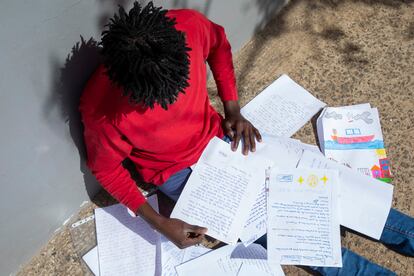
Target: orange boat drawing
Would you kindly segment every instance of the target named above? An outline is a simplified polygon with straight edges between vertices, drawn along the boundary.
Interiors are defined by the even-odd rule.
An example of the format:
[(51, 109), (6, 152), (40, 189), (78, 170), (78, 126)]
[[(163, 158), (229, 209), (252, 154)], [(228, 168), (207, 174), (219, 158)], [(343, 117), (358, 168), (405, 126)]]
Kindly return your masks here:
[(375, 135), (357, 136), (349, 137), (345, 137), (337, 136), (337, 132), (336, 129), (333, 129), (333, 135), (331, 135), (331, 136), (333, 140), (334, 141), (340, 144), (347, 144), (360, 143), (364, 143), (372, 141)]

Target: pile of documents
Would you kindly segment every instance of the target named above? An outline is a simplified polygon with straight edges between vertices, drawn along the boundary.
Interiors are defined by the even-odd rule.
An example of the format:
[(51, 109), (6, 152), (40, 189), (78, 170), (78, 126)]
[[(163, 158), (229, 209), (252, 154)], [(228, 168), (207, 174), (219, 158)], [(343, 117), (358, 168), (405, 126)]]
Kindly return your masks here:
[[(211, 140), (196, 165), (171, 215), (188, 223), (208, 228), (207, 235), (229, 244), (213, 251), (199, 246), (181, 250), (154, 230), (139, 217), (132, 217), (124, 206), (118, 205), (97, 209), (95, 213), (98, 246), (84, 258), (97, 266), (95, 274), (110, 275), (284, 275), (280, 265), (300, 265), (342, 267), (339, 226), (342, 225), (376, 239), (380, 237), (391, 206), (393, 187), (325, 157), (316, 146), (305, 144), (290, 137), (326, 105), (284, 74), (242, 109), (242, 114), (263, 133), (263, 142), (258, 144), (255, 152), (244, 157), (240, 149), (234, 153), (226, 142), (215, 137)], [(322, 120), (334, 109), (327, 108), (323, 112), (318, 123), (318, 134), (333, 127)], [(267, 250), (254, 242), (267, 233)], [(157, 201), (152, 197), (148, 200), (157, 210)], [(341, 127), (335, 126), (338, 137), (342, 137)], [(373, 119), (362, 111), (360, 118)], [(337, 115), (344, 110), (335, 109)]]
[[(185, 249), (180, 249), (162, 235), (153, 230), (142, 218), (134, 216), (126, 207), (120, 204), (102, 208), (95, 210), (97, 245), (82, 258), (95, 275), (216, 275), (240, 275), (242, 265), (244, 273), (260, 273), (260, 275), (284, 275), (281, 267), (271, 268), (267, 262), (266, 251), (261, 245), (255, 244), (246, 247), (242, 244), (228, 245), (216, 250), (212, 250), (201, 246), (192, 246)], [(152, 207), (157, 211), (157, 196), (153, 195), (147, 199)]]

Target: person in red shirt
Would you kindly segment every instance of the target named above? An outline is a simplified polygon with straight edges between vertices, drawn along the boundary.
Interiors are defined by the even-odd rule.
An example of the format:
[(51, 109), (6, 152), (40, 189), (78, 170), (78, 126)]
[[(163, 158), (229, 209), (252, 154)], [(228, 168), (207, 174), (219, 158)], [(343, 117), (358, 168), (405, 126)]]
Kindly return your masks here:
[[(259, 131), (240, 114), (231, 50), (223, 28), (196, 11), (185, 9), (168, 11), (154, 6), (151, 2), (143, 8), (136, 1), (133, 8), (127, 14), (121, 6), (118, 14), (113, 17), (102, 35), (102, 51), (103, 63), (96, 71), (88, 82), (81, 98), (80, 109), (84, 126), (84, 136), (87, 149), (87, 164), (103, 187), (117, 200), (142, 217), (156, 229), (181, 248), (199, 243), (207, 229), (188, 224), (180, 220), (167, 218), (155, 212), (141, 193), (127, 170), (122, 166), (122, 162), (128, 158), (133, 162), (143, 181), (160, 186), (197, 162), (205, 147), (214, 136), (221, 138), (226, 135), (232, 139), (231, 148), (236, 150), (241, 140), (244, 154), (255, 150), (255, 139), (261, 140)], [(225, 118), (215, 111), (209, 101), (206, 83), (207, 70), (206, 61), (211, 68), (225, 112)]]

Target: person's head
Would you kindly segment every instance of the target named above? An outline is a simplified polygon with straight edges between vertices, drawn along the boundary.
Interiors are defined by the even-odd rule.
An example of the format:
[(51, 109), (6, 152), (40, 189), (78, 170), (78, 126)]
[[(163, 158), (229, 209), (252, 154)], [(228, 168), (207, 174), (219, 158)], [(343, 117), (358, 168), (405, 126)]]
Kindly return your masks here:
[(151, 1), (144, 7), (135, 1), (133, 8), (128, 13), (120, 6), (119, 13), (114, 15), (106, 26), (107, 30), (103, 31), (101, 40), (103, 60), (108, 75), (111, 81), (123, 88), (124, 92), (132, 104), (141, 104), (153, 108), (155, 104), (159, 104), (162, 108), (167, 109), (167, 105), (175, 101), (179, 93), (188, 87), (189, 69), (189, 58), (188, 53), (189, 49), (186, 45), (184, 33), (176, 30), (174, 26), (176, 21), (166, 16), (167, 10), (153, 6)]

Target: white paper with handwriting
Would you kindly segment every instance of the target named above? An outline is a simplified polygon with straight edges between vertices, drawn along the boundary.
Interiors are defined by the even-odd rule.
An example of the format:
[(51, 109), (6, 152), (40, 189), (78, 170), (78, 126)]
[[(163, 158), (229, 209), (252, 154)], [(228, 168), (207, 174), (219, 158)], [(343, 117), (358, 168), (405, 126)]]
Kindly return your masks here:
[(237, 276), (242, 265), (247, 265), (253, 268), (260, 273), (259, 275), (268, 275), (277, 276), (284, 275), (283, 271), (279, 265), (272, 267), (269, 265), (266, 259), (266, 250), (261, 245), (253, 244), (247, 247), (240, 243), (236, 245), (228, 245), (212, 251), (200, 257), (176, 267), (176, 270), (179, 276), (194, 276), (192, 275), (203, 276), (216, 275)]
[(305, 151), (298, 165), (298, 168), (327, 169), (335, 169), (339, 171), (338, 183), (340, 198), (339, 197), (340, 217), (340, 223), (344, 226), (371, 237), (375, 239), (379, 239), (381, 235), (391, 207), (393, 194), (393, 186), (387, 183), (371, 178), (317, 154), (311, 152)]
[[(108, 207), (95, 209), (96, 229), (99, 264), (100, 275), (154, 275), (156, 272), (157, 262), (156, 253), (160, 235), (140, 217), (134, 217), (129, 214), (127, 208), (119, 203)], [(154, 209), (158, 211), (158, 204), (156, 195), (148, 197), (148, 201)]]
[(246, 118), (263, 134), (285, 137), (290, 137), (311, 119), (319, 110), (323, 108), (326, 104), (316, 98), (286, 75), (282, 75), (266, 88), (244, 107), (241, 110), (242, 115)]
[[(316, 146), (305, 144), (296, 139), (276, 137), (267, 135), (263, 135), (263, 145), (256, 150), (256, 155), (273, 161), (273, 167), (282, 168), (296, 168), (297, 165), (305, 149), (308, 150), (310, 149), (321, 156), (321, 152), (315, 148)], [(256, 191), (256, 198), (253, 205), (243, 229), (240, 239), (246, 247), (266, 233), (267, 221), (267, 193), (265, 181), (258, 183), (258, 187)]]
[[(170, 217), (180, 219), (190, 224), (209, 228), (207, 234), (217, 239), (226, 243), (232, 244), (236, 243), (241, 233), (244, 224), (255, 199), (256, 192), (260, 187), (265, 178), (265, 168), (273, 163), (251, 152), (248, 156), (241, 155), (241, 151), (233, 152), (227, 143), (220, 139), (215, 137), (210, 142), (204, 151), (192, 173)], [(256, 146), (260, 148), (260, 143)]]
[(319, 170), (315, 169), (309, 170), (303, 169), (286, 169), (272, 170), (270, 179), (268, 203), (268, 233), (267, 238), (269, 263), (291, 265), (304, 265), (338, 267), (342, 267), (340, 236), (340, 230), (338, 214), (337, 170)]
[(161, 236), (160, 245), (161, 252), (162, 276), (173, 276), (177, 275), (175, 268), (177, 266), (200, 256), (212, 250), (202, 246), (191, 246), (184, 249), (179, 248), (166, 238), (163, 236)]

